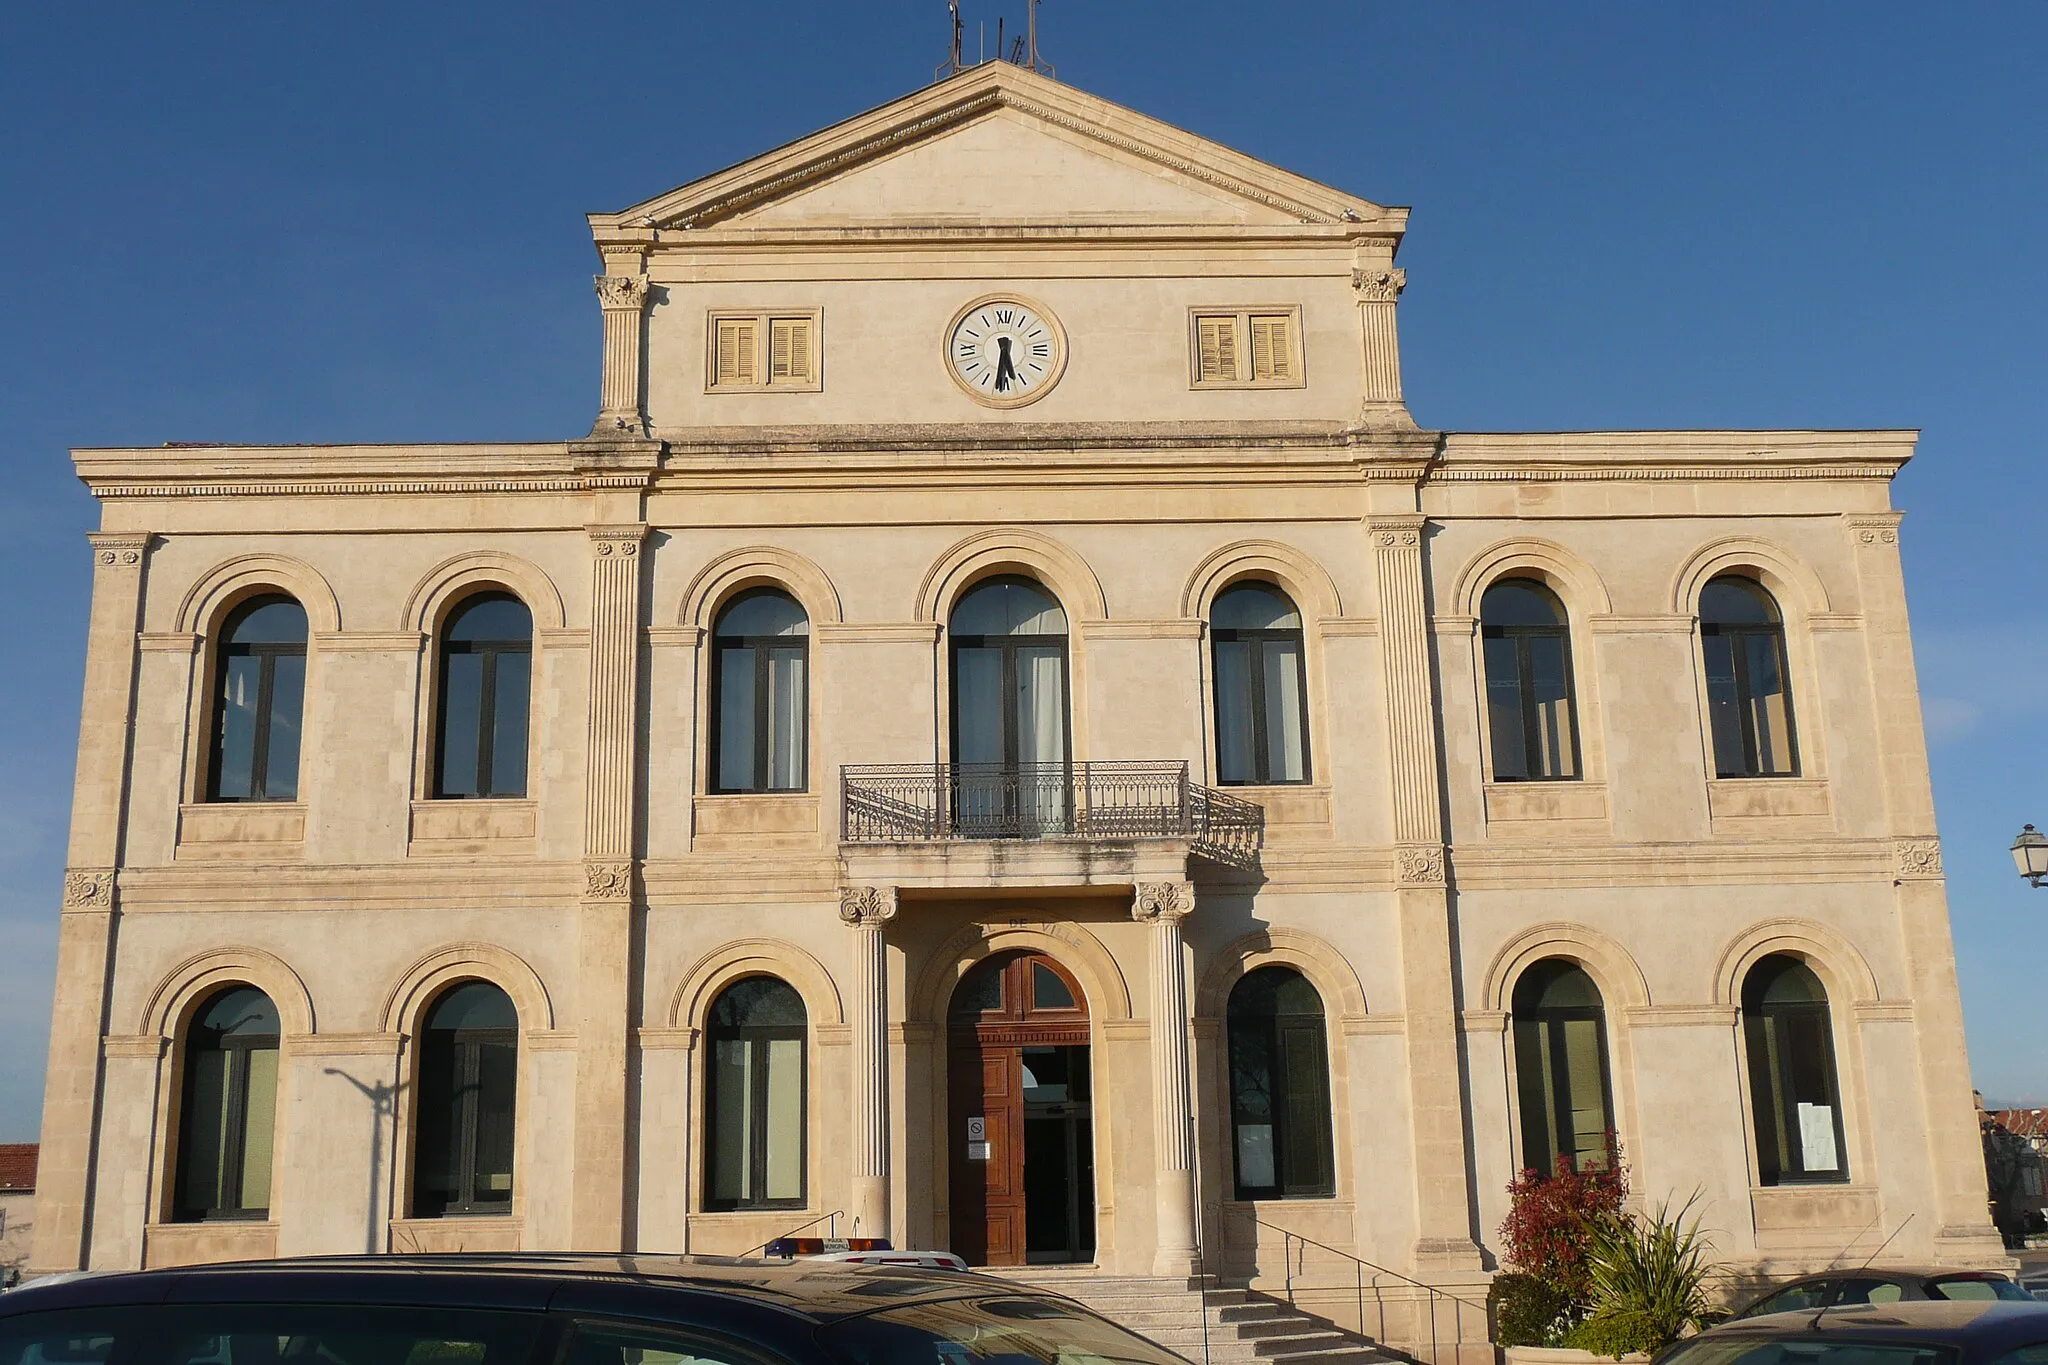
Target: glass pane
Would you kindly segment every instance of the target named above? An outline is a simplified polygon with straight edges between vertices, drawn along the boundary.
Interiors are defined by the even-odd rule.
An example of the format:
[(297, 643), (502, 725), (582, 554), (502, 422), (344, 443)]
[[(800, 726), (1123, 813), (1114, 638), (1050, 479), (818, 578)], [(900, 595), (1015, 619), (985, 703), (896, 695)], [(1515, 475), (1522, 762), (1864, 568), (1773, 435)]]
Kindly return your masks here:
[(1215, 681), (1218, 735), (1218, 779), (1225, 784), (1249, 784), (1258, 780), (1254, 757), (1253, 702), (1250, 669), (1252, 644), (1218, 640), (1215, 645)]
[(1484, 638), (1483, 647), (1494, 778), (1498, 781), (1521, 780), (1530, 777), (1523, 723), (1523, 703), (1517, 639), (1505, 637)]
[(307, 640), (307, 619), (303, 608), (294, 600), (282, 597), (264, 597), (245, 604), (230, 621), (226, 634), (227, 642), (238, 645), (269, 644), (304, 644)]
[(1518, 1017), (1512, 1022), (1516, 1055), (1517, 1096), (1522, 1128), (1522, 1166), (1548, 1174), (1553, 1171), (1560, 1146), (1553, 1128), (1555, 1108), (1546, 1023), (1540, 1018)]
[(521, 650), (496, 654), (495, 706), (492, 763), (491, 796), (520, 797), (525, 795), (528, 746), (529, 691), (531, 655)]
[(1292, 601), (1278, 588), (1263, 583), (1247, 582), (1231, 587), (1217, 597), (1212, 607), (1211, 624), (1213, 629), (1224, 630), (1248, 629), (1261, 630), (1276, 629), (1301, 630), (1301, 618)]
[(1063, 681), (1063, 649), (1057, 646), (1024, 646), (1017, 649), (1016, 671), (1018, 692), (1016, 700), (1018, 762), (1022, 763), (1057, 763), (1064, 762), (1066, 706)]
[(773, 1039), (765, 1042), (767, 1069), (765, 1128), (767, 1151), (765, 1198), (772, 1200), (800, 1200), (803, 1193), (803, 1045), (800, 1039)]
[(786, 983), (774, 977), (756, 976), (742, 979), (726, 989), (715, 1002), (710, 1015), (711, 1026), (721, 1030), (776, 1027), (803, 1027), (807, 1018), (801, 996)]
[(1329, 1111), (1327, 1055), (1321, 1024), (1304, 1022), (1283, 1025), (1281, 1032), (1285, 1077), (1283, 1141), (1284, 1153), (1283, 1175), (1287, 1194), (1314, 1194), (1332, 1189), (1331, 1115)]
[(517, 1013), (511, 999), (503, 990), (487, 982), (470, 981), (448, 991), (438, 999), (428, 1016), (425, 1028), (431, 1032), (517, 1029)]
[(1020, 1289), (1001, 1294), (964, 1285), (958, 1293), (986, 1296), (937, 1299), (889, 1307), (875, 1313), (845, 1316), (818, 1331), (833, 1359), (856, 1365), (1018, 1365), (1033, 1362), (1080, 1365), (1186, 1365), (1183, 1358), (1108, 1321), (1069, 1299), (1032, 1297)]
[(780, 791), (802, 790), (806, 784), (806, 658), (800, 650), (773, 649), (768, 655), (770, 669), (769, 686), (770, 727), (768, 787)]
[(476, 1129), (474, 1136), (475, 1167), (471, 1199), (476, 1205), (507, 1204), (512, 1199), (517, 1085), (517, 1046), (514, 1042), (482, 1041), (475, 1043), (477, 1076)]
[(1039, 1046), (1022, 1048), (1022, 1084), (1025, 1103), (1064, 1103), (1070, 1099), (1069, 1066), (1076, 1049), (1068, 1047)]
[(1002, 763), (1005, 759), (1003, 736), (1002, 651), (996, 648), (962, 647), (955, 653), (955, 693), (956, 761), (963, 763)]
[(487, 594), (470, 599), (450, 618), (446, 633), (447, 640), (464, 643), (499, 642), (530, 645), (532, 636), (531, 617), (524, 604), (516, 598), (501, 594)]
[(1530, 691), (1536, 729), (1536, 758), (1539, 770), (1533, 775), (1551, 779), (1576, 777), (1576, 744), (1570, 691), (1567, 643), (1562, 635), (1533, 635), (1527, 638), (1530, 667)]
[(670, 1336), (649, 1334), (628, 1330), (595, 1330), (579, 1328), (565, 1365), (746, 1365), (756, 1359), (752, 1354), (728, 1346), (696, 1340), (682, 1341)]
[(544, 1320), (540, 1313), (481, 1312), (443, 1307), (395, 1307), (372, 1303), (282, 1304), (231, 1302), (96, 1307), (75, 1311), (20, 1314), (0, 1322), (0, 1360), (12, 1365), (82, 1365), (114, 1359), (162, 1365), (344, 1365), (522, 1365), (531, 1358)]
[(955, 607), (950, 621), (950, 631), (957, 636), (1064, 635), (1067, 630), (1066, 616), (1056, 600), (1038, 584), (1015, 576), (989, 579), (968, 592)]
[(279, 1033), (278, 1016), (269, 998), (261, 991), (247, 986), (226, 990), (211, 1001), (197, 1021), (197, 1027), (215, 1035), (240, 1037), (275, 1036)]
[(1579, 1164), (1604, 1165), (1607, 1130), (1612, 1126), (1607, 1110), (1606, 1085), (1601, 1053), (1603, 1021), (1584, 1017), (1559, 1020), (1566, 1061), (1565, 1068), (1572, 1127), (1572, 1149)]
[(1290, 1014), (1322, 1017), (1323, 1007), (1319, 993), (1299, 972), (1288, 966), (1268, 965), (1247, 973), (1233, 988), (1226, 1008), (1230, 1018), (1267, 1018)]
[(1699, 613), (1702, 622), (1719, 625), (1773, 624), (1779, 619), (1775, 604), (1766, 590), (1752, 580), (1736, 577), (1722, 577), (1710, 581), (1702, 591)]
[(757, 790), (755, 720), (757, 705), (756, 676), (756, 651), (748, 647), (722, 646), (718, 649), (719, 687), (718, 738), (716, 786), (724, 791)]
[(1277, 1188), (1278, 1180), (1273, 1124), (1268, 1123), (1252, 1123), (1240, 1121), (1236, 1127), (1237, 1183), (1245, 1191), (1265, 1191)]
[(420, 1073), (416, 1095), (415, 1212), (418, 1216), (438, 1216), (457, 1200), (460, 1182), (457, 1173), (459, 1142), (457, 1122), (456, 1048), (452, 1034), (428, 1032), (420, 1048)]
[(259, 699), (261, 659), (245, 655), (225, 658), (221, 685), (215, 789), (218, 796), (225, 799), (247, 798), (255, 794), (255, 776), (253, 770), (256, 712)]
[(480, 795), (477, 772), (484, 655), (451, 653), (444, 655), (439, 796), (464, 797)]
[(1717, 776), (1741, 776), (1749, 774), (1738, 704), (1734, 657), (1734, 642), (1727, 636), (1707, 635), (1702, 639), (1708, 697), (1709, 715)]
[(1032, 963), (1033, 1009), (1077, 1009), (1077, 1002), (1064, 981), (1053, 970), (1041, 963)]
[(246, 1051), (247, 1067), (242, 1163), (240, 1173), (240, 1208), (251, 1210), (267, 1210), (271, 1191), (279, 1052), (273, 1047)]
[(1511, 1008), (1517, 1016), (1532, 1017), (1537, 1011), (1582, 1008), (1601, 1008), (1604, 1002), (1596, 984), (1578, 963), (1566, 959), (1549, 958), (1532, 966), (1518, 981), (1514, 990)]
[(199, 1047), (188, 1052), (185, 1109), (180, 1138), (182, 1180), (181, 1203), (186, 1213), (201, 1214), (221, 1208), (225, 1170), (227, 1128), (226, 1097), (230, 1054), (221, 1050)]
[(747, 1195), (746, 1166), (750, 1149), (748, 1103), (749, 1083), (748, 1046), (738, 1039), (723, 1039), (713, 1042), (710, 1084), (710, 1122), (707, 1183), (711, 1200), (727, 1203), (742, 1200)]
[(286, 801), (295, 799), (301, 740), (301, 722), (306, 662), (304, 654), (284, 654), (271, 657), (273, 672), (267, 741), (267, 756), (263, 793), (268, 799)]
[(1748, 702), (1754, 731), (1760, 772), (1767, 774), (1788, 774), (1793, 771), (1788, 692), (1782, 670), (1780, 639), (1774, 634), (1751, 633), (1740, 638), (1746, 651), (1749, 688)]
[(1306, 738), (1302, 709), (1301, 646), (1297, 640), (1262, 640), (1260, 651), (1264, 667), (1265, 724), (1267, 743), (1268, 780), (1276, 782), (1297, 782), (1306, 780)]
[(1565, 618), (1561, 605), (1547, 587), (1530, 580), (1508, 579), (1490, 586), (1481, 599), (1481, 625), (1494, 627), (1525, 626), (1549, 627), (1564, 624)]
[(771, 589), (744, 592), (723, 610), (713, 633), (718, 637), (805, 636), (808, 632), (808, 621), (802, 607), (784, 593)]
[(950, 1010), (954, 1014), (974, 1014), (1002, 1009), (1003, 960), (993, 959), (976, 966), (956, 989)]

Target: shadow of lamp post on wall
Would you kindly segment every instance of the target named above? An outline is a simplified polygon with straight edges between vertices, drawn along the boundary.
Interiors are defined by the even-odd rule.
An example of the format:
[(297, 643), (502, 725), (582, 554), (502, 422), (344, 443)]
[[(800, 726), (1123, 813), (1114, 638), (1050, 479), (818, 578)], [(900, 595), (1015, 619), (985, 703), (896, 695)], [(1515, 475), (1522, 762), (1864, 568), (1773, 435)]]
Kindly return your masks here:
[(2048, 879), (2048, 836), (2038, 832), (2032, 824), (2026, 824), (2012, 846), (2011, 851), (2020, 876), (2028, 880), (2030, 885), (2038, 889), (2048, 885), (2043, 879)]

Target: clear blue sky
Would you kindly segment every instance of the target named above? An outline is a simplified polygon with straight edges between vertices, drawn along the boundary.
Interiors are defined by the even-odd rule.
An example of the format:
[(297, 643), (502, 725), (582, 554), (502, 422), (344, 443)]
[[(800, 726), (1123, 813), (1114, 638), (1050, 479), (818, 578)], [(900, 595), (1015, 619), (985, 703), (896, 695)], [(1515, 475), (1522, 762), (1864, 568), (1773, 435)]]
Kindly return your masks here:
[[(1045, 0), (1043, 45), (1063, 80), (1365, 197), (1413, 207), (1402, 318), (1408, 395), (1423, 425), (1454, 428), (1923, 427), (1920, 455), (1897, 485), (1977, 1083), (1994, 1097), (2048, 1101), (2048, 897), (2015, 878), (2005, 849), (2023, 819), (2048, 825), (2048, 607), (2042, 570), (2048, 499), (2048, 3), (1729, 0), (1717, 4)], [(67, 447), (199, 439), (257, 442), (560, 439), (586, 431), (596, 406), (599, 327), (584, 210), (616, 209), (897, 96), (927, 81), (946, 41), (944, 0), (723, 4), (109, 3), (45, 5), (13, 0), (0, 6), (0, 574), (8, 616), (0, 677), (0, 1141), (35, 1138), (80, 682), (93, 505), (70, 475)], [(979, 19), (994, 33), (998, 0), (967, 0), (970, 56)]]

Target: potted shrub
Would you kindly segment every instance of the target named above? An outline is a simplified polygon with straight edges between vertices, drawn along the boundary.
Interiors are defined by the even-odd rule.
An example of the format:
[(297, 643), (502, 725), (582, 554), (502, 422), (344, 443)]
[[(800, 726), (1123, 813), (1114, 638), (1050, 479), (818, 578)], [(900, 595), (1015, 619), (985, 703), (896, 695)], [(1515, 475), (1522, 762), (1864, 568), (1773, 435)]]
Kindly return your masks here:
[(1652, 1353), (1709, 1324), (1710, 1307), (1705, 1285), (1714, 1268), (1706, 1258), (1710, 1243), (1690, 1213), (1697, 1194), (1673, 1215), (1667, 1203), (1648, 1218), (1625, 1213), (1600, 1219), (1591, 1229), (1585, 1259), (1589, 1305), (1582, 1321), (1566, 1335), (1565, 1344), (1616, 1359)]
[[(1535, 1365), (1540, 1360), (1553, 1360), (1590, 1311), (1592, 1288), (1588, 1258), (1597, 1226), (1619, 1218), (1629, 1187), (1616, 1138), (1609, 1134), (1605, 1161), (1575, 1162), (1570, 1155), (1560, 1154), (1551, 1173), (1526, 1168), (1509, 1187), (1511, 1211), (1499, 1230), (1511, 1270), (1496, 1276), (1488, 1296), (1495, 1315), (1495, 1341), (1507, 1350), (1511, 1365)], [(1584, 1354), (1570, 1349), (1564, 1358), (1585, 1360)]]

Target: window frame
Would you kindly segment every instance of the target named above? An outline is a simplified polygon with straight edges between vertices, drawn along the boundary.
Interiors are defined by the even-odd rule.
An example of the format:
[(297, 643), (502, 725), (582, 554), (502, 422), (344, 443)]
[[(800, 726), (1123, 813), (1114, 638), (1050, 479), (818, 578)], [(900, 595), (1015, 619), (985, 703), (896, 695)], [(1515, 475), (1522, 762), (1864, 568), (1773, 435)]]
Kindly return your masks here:
[[(416, 1097), (411, 1116), (412, 1159), (408, 1206), (410, 1219), (497, 1217), (513, 1215), (518, 1194), (519, 1152), (519, 1080), (524, 1061), (517, 1001), (496, 982), (472, 976), (449, 983), (435, 994), (421, 1015), (413, 1059)], [(461, 1195), (435, 1211), (423, 1207), (422, 1154), (420, 1143), (428, 1099), (439, 1098), (426, 1094), (427, 1051), (432, 1033), (450, 1033), (455, 1054), (448, 1098), (454, 1105), (447, 1124), (457, 1143), (455, 1179)], [(480, 1100), (482, 1047), (487, 1044), (511, 1045), (513, 1081), (507, 1138), (511, 1159), (511, 1181), (503, 1201), (478, 1201), (472, 1197), (476, 1185), (478, 1137), (482, 1120)], [(504, 996), (516, 1019), (512, 1028), (463, 1028), (436, 1030), (429, 1025), (435, 1011), (456, 991), (478, 984), (490, 987)]]
[[(1282, 390), (1306, 388), (1306, 350), (1300, 303), (1276, 304), (1191, 305), (1188, 310), (1189, 388), (1196, 390)], [(1284, 378), (1258, 378), (1254, 370), (1252, 320), (1283, 319), (1292, 374)], [(1232, 378), (1206, 378), (1201, 363), (1201, 329), (1203, 321), (1226, 317), (1234, 319), (1235, 373)]]
[[(1563, 1119), (1571, 1096), (1568, 1089), (1551, 1088), (1543, 1096), (1545, 1103), (1543, 1121), (1552, 1135), (1551, 1149), (1542, 1165), (1531, 1162), (1530, 1121), (1525, 1094), (1533, 1079), (1523, 1074), (1523, 1024), (1533, 1027), (1535, 1045), (1547, 1053), (1548, 1074), (1554, 1081), (1560, 1074), (1569, 1077), (1569, 1065), (1562, 1060), (1568, 1044), (1562, 1029), (1550, 1027), (1573, 1021), (1595, 1023), (1604, 1134), (1619, 1138), (1612, 1068), (1612, 1046), (1604, 992), (1582, 962), (1553, 955), (1534, 961), (1521, 973), (1509, 995), (1508, 1039), (1515, 1066), (1514, 1103), (1521, 1170), (1535, 1170), (1546, 1177), (1556, 1172), (1558, 1156), (1567, 1155), (1556, 1144), (1569, 1125)], [(1515, 1009), (1515, 997), (1534, 973), (1562, 960), (1586, 975), (1601, 1003), (1594, 1005), (1543, 1006)], [(1583, 1167), (1577, 1150), (1571, 1153), (1575, 1168)]]
[(275, 1013), (276, 1004), (262, 988), (247, 982), (228, 982), (206, 993), (193, 1008), (179, 1052), (178, 1109), (172, 1165), (170, 1219), (173, 1223), (256, 1222), (268, 1221), (277, 1172), (275, 1145), (279, 1129), (275, 1111), (281, 1085), (273, 1093), (271, 1189), (262, 1190), (263, 1204), (256, 1206), (246, 1203), (250, 1192), (240, 1187), (250, 1113), (248, 1088), (251, 1053), (262, 1049), (280, 1053), (278, 1082), (282, 1082), (282, 1018), (277, 1033), (230, 1035), (210, 1051), (227, 1053), (226, 1079), (221, 1100), (225, 1167), (232, 1172), (239, 1203), (199, 1210), (188, 1203), (186, 1184), (187, 1161), (195, 1134), (197, 1069), (193, 1064), (199, 1045), (201, 1021), (216, 1004), (232, 993), (247, 990), (261, 994)]
[[(1250, 967), (1233, 983), (1224, 1008), (1224, 1052), (1233, 1198), (1242, 1203), (1336, 1198), (1338, 1179), (1335, 1132), (1337, 1115), (1327, 1002), (1308, 975), (1290, 962), (1263, 962)], [(1239, 1028), (1262, 1028), (1272, 1069), (1267, 1081), (1271, 1096), (1275, 1185), (1246, 1186), (1239, 1168), (1241, 1119), (1234, 1052)], [(1322, 1121), (1317, 1129), (1327, 1179), (1319, 1182), (1291, 1181), (1287, 1170), (1292, 1103), (1287, 1072), (1285, 1042), (1287, 1027), (1302, 1028), (1312, 1021), (1316, 1039), (1315, 1054), (1320, 1063)], [(1315, 992), (1322, 1010), (1314, 1016), (1298, 1012), (1263, 1014), (1237, 1011), (1234, 1002), (1244, 982), (1259, 972), (1275, 969), (1292, 973)]]
[[(792, 982), (771, 972), (754, 972), (726, 981), (713, 996), (704, 1017), (705, 1063), (703, 1067), (703, 1160), (701, 1206), (705, 1212), (742, 1212), (808, 1208), (811, 1104), (809, 1066), (812, 1052), (809, 1004)], [(799, 1193), (791, 1198), (723, 1198), (714, 1195), (718, 1138), (717, 1046), (722, 1042), (766, 1042), (794, 1040), (798, 1043), (798, 1151)], [(729, 991), (758, 976), (772, 979), (795, 995), (804, 1012), (803, 1024), (727, 1025), (716, 1022), (716, 1009)], [(756, 1189), (766, 1189), (768, 1161), (769, 1048), (748, 1048), (748, 1149), (744, 1155), (743, 1185)]]
[[(1570, 611), (1559, 594), (1546, 583), (1527, 574), (1510, 572), (1489, 582), (1479, 598), (1479, 670), (1482, 695), (1486, 698), (1485, 732), (1490, 782), (1501, 783), (1579, 782), (1586, 781), (1580, 699), (1576, 680), (1575, 653)], [(1570, 721), (1570, 757), (1572, 773), (1536, 776), (1542, 752), (1539, 703), (1535, 700), (1531, 640), (1556, 638), (1562, 646), (1564, 697)], [(1516, 693), (1523, 744), (1523, 763), (1530, 773), (1520, 776), (1502, 774), (1493, 726), (1494, 681), (1489, 672), (1486, 642), (1495, 639), (1513, 642), (1515, 651)], [(1513, 625), (1488, 625), (1484, 618), (1486, 596), (1498, 588), (1510, 584), (1535, 586), (1553, 602), (1564, 619), (1551, 626)]]
[[(810, 792), (811, 692), (810, 614), (799, 599), (779, 585), (772, 584), (735, 593), (721, 605), (712, 623), (708, 689), (705, 792), (714, 795), (801, 795)], [(727, 648), (754, 650), (753, 713), (753, 782), (743, 787), (723, 784), (721, 755), (726, 716), (724, 653)], [(801, 722), (798, 783), (790, 788), (767, 785), (773, 716), (772, 671), (763, 655), (770, 650), (796, 654), (803, 668), (802, 694), (796, 710)], [(803, 635), (752, 636), (719, 634), (719, 625), (737, 604), (758, 593), (771, 593), (790, 601), (805, 618), (806, 629)]]
[[(715, 308), (707, 311), (705, 338), (705, 394), (756, 393), (797, 393), (822, 391), (823, 307), (793, 308)], [(755, 323), (755, 383), (718, 381), (718, 334), (720, 322), (745, 321)], [(776, 381), (772, 376), (773, 329), (776, 322), (801, 321), (809, 323), (808, 378)]]
[[(1852, 1178), (1847, 1133), (1846, 1097), (1843, 1089), (1832, 994), (1825, 979), (1807, 962), (1789, 953), (1769, 953), (1750, 964), (1741, 976), (1740, 1007), (1741, 1052), (1746, 1073), (1755, 1177), (1760, 1187), (1848, 1184)], [(1801, 1015), (1818, 1016), (1824, 1025), (1819, 1031), (1831, 1105), (1837, 1165), (1833, 1170), (1814, 1172), (1805, 1169), (1803, 1143), (1797, 1145), (1796, 1170), (1790, 1170), (1775, 1152), (1770, 1162), (1777, 1169), (1766, 1169), (1766, 1142), (1780, 1154), (1796, 1150), (1791, 1139), (1798, 1129), (1795, 1097), (1782, 1085), (1775, 1104), (1764, 1104), (1772, 1076), (1790, 1071), (1792, 1039), (1783, 1026), (1764, 1031), (1756, 1026)], [(1789, 958), (1814, 977), (1824, 998), (1820, 1001), (1748, 1003), (1749, 984), (1755, 973), (1779, 956)], [(1766, 1052), (1770, 1070), (1759, 1074), (1759, 1052)]]
[[(533, 783), (533, 699), (538, 631), (530, 603), (509, 588), (491, 583), (460, 595), (443, 610), (434, 640), (433, 742), (428, 774), (428, 799), (438, 801), (528, 799)], [(456, 654), (485, 656), (480, 675), (477, 726), (477, 787), (477, 793), (449, 793), (445, 788), (448, 730), (449, 659)], [(497, 666), (500, 655), (525, 654), (528, 660), (524, 780), (518, 792), (493, 791), (497, 694)], [(514, 601), (527, 613), (528, 635), (523, 643), (507, 640), (453, 641), (449, 630), (460, 615), (490, 598)]]
[(1049, 584), (1025, 574), (995, 574), (976, 581), (958, 596), (947, 616), (948, 704), (948, 749), (956, 770), (961, 764), (959, 655), (966, 649), (992, 649), (1001, 653), (1001, 694), (1005, 704), (1001, 716), (1004, 756), (999, 765), (1004, 771), (1019, 772), (1025, 766), (1019, 756), (1019, 736), (1015, 713), (1008, 703), (1017, 695), (1018, 659), (1021, 650), (1057, 646), (1060, 660), (1062, 741), (1060, 765), (1071, 768), (1073, 761), (1072, 622), (1067, 631), (1057, 634), (956, 634), (951, 625), (961, 605), (972, 593), (991, 584), (1012, 580), (1027, 583), (1043, 594), (1066, 614), (1065, 604)]
[[(1802, 771), (1796, 703), (1785, 615), (1781, 598), (1757, 577), (1739, 573), (1716, 574), (1702, 585), (1701, 596), (1713, 583), (1724, 580), (1739, 580), (1765, 596), (1777, 618), (1771, 623), (1712, 623), (1699, 615), (1700, 671), (1705, 703), (1709, 760), (1715, 780), (1741, 780), (1800, 777)], [(1762, 770), (1753, 714), (1755, 699), (1749, 672), (1749, 651), (1742, 646), (1751, 638), (1767, 638), (1774, 643), (1778, 669), (1783, 686), (1785, 727), (1784, 746), (1790, 765), (1783, 771)], [(1721, 771), (1716, 730), (1712, 678), (1706, 640), (1728, 639), (1732, 663), (1734, 694), (1733, 703), (1743, 751), (1744, 771)]]
[[(303, 603), (295, 596), (282, 590), (264, 589), (242, 599), (220, 616), (221, 628), (212, 652), (210, 725), (202, 799), (209, 804), (287, 804), (298, 801), (298, 769), (303, 769), (307, 684), (309, 680), (311, 621)], [(252, 793), (246, 796), (225, 796), (221, 792), (229, 662), (234, 657), (258, 658), (259, 680), (250, 761)], [(300, 753), (291, 795), (271, 797), (266, 789), (277, 658), (296, 657), (302, 660), (299, 703)], [(264, 642), (237, 646), (231, 639), (235, 626), (259, 609), (275, 603), (288, 603), (297, 608), (306, 627), (306, 638), (296, 644)]]
[[(1313, 786), (1315, 778), (1313, 728), (1308, 681), (1309, 670), (1306, 625), (1291, 629), (1216, 627), (1213, 623), (1216, 602), (1235, 588), (1247, 585), (1265, 587), (1281, 595), (1293, 606), (1297, 620), (1304, 620), (1298, 601), (1283, 586), (1260, 579), (1241, 579), (1226, 586), (1210, 601), (1206, 624), (1211, 640), (1209, 659), (1217, 785), (1224, 787)], [(1265, 645), (1291, 641), (1296, 648), (1300, 717), (1300, 779), (1275, 778), (1271, 774), (1272, 748), (1267, 730)], [(1247, 727), (1252, 737), (1254, 777), (1234, 780), (1223, 775), (1224, 695), (1219, 650), (1225, 643), (1250, 645), (1247, 671), (1249, 716)]]

